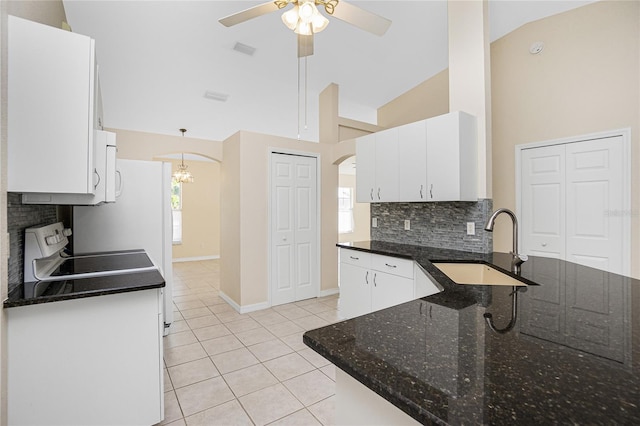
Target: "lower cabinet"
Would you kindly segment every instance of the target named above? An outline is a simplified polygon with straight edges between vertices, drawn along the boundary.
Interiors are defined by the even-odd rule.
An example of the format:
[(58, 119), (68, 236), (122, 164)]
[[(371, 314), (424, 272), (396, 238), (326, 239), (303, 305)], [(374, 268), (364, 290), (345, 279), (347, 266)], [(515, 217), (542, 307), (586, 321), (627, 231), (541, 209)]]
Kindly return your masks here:
[(346, 318), (351, 318), (393, 306), (418, 298), (434, 294), (440, 291), (435, 284), (431, 282), (420, 268), (412, 260), (374, 254), (348, 249), (340, 248), (340, 312)]
[(7, 399), (8, 424), (15, 425), (149, 425), (159, 423), (164, 418), (163, 351), (162, 341), (163, 323), (162, 309), (163, 301), (161, 288), (16, 307), (5, 309), (7, 316), (8, 388)]

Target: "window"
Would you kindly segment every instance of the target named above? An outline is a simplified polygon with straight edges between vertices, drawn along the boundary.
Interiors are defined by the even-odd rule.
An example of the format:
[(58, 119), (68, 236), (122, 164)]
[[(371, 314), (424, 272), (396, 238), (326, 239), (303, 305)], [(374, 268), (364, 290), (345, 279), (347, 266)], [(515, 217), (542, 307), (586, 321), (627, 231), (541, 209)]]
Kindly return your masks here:
[(182, 244), (182, 200), (181, 196), (182, 184), (172, 179), (171, 190), (171, 196), (172, 218), (173, 230), (172, 234), (173, 236), (172, 240), (173, 244)]
[(339, 233), (351, 233), (354, 229), (353, 206), (353, 201), (352, 197), (353, 189), (349, 187), (339, 187), (338, 196), (338, 208), (339, 220), (338, 227)]

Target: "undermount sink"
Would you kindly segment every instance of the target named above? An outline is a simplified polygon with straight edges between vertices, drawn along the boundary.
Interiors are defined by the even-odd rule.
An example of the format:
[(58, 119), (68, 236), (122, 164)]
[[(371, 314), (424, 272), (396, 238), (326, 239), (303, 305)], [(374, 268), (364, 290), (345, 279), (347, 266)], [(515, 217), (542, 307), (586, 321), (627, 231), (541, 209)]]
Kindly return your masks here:
[(476, 285), (522, 286), (526, 286), (526, 284), (485, 264), (473, 263), (432, 263), (441, 271), (457, 284)]

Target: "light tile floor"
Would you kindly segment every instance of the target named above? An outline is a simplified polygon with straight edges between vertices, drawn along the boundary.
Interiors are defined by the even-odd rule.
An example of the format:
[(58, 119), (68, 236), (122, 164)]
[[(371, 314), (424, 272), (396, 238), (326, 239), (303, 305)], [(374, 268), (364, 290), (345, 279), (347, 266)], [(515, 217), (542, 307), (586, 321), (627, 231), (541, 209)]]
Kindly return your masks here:
[(337, 295), (288, 304), (246, 314), (239, 314), (219, 296), (219, 261), (210, 261), (174, 263), (174, 321), (169, 335), (164, 338), (165, 419), (161, 425), (326, 425), (334, 425), (335, 366), (302, 343), (303, 332), (340, 320)]

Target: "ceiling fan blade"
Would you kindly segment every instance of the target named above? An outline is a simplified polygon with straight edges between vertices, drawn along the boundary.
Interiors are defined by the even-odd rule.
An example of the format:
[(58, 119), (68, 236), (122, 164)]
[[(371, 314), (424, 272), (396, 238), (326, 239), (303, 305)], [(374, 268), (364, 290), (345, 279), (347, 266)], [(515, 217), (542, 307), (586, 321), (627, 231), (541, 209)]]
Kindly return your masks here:
[(313, 55), (314, 51), (314, 42), (313, 35), (302, 35), (298, 34), (298, 57), (300, 58)]
[(340, 0), (336, 6), (332, 15), (334, 17), (376, 35), (381, 36), (385, 33), (391, 24), (390, 20), (341, 0)]
[(223, 18), (219, 19), (219, 22), (227, 27), (229, 27), (246, 21), (272, 12), (276, 11), (280, 9), (278, 5), (274, 1), (270, 1), (250, 8), (245, 10), (228, 16)]

